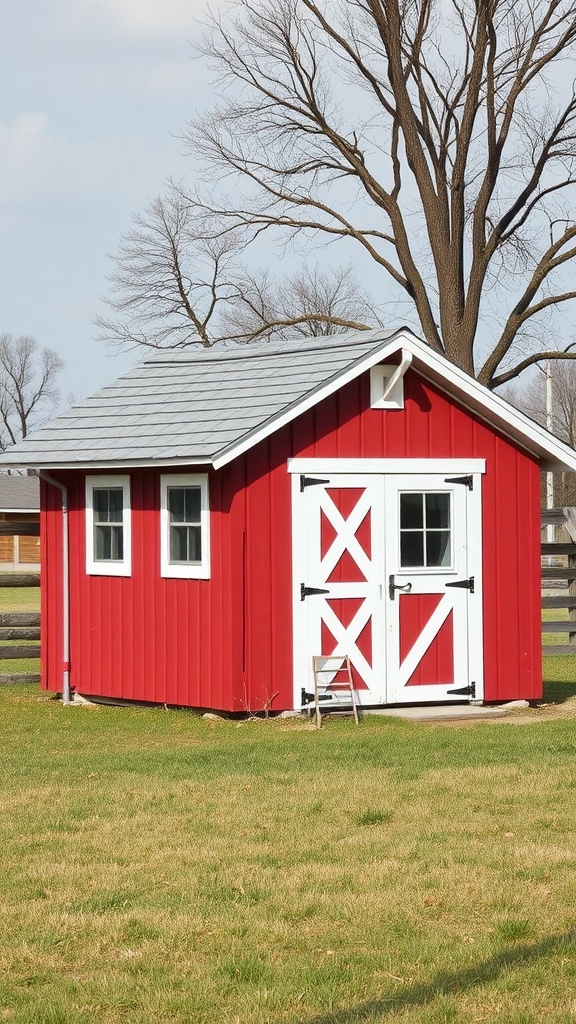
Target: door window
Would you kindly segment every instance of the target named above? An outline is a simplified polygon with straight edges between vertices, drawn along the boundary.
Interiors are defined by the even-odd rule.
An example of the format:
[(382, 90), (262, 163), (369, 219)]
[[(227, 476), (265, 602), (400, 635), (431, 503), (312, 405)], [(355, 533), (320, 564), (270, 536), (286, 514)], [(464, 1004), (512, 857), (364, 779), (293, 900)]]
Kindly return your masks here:
[(452, 561), (451, 548), (451, 494), (447, 492), (411, 492), (400, 492), (400, 564), (402, 568), (420, 568), (449, 567)]

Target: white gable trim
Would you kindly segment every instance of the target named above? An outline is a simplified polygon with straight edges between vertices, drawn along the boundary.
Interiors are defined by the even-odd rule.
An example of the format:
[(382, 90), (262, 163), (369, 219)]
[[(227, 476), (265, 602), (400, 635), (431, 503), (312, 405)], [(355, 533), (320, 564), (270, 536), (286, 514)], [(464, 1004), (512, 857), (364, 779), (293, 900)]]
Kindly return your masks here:
[(576, 452), (542, 427), (471, 377), (458, 367), (408, 331), (403, 329), (391, 341), (388, 336), (382, 344), (306, 396), (215, 455), (212, 460), (215, 469), (221, 468), (368, 370), (373, 366), (401, 351), (403, 359), (408, 354), (412, 355), (412, 367), (423, 377), (452, 398), (462, 403), (466, 409), (542, 461), (542, 469), (576, 471)]
[(395, 354), (412, 336), (407, 332), (399, 330), (391, 343), (388, 337), (380, 347), (376, 348), (325, 383), (317, 387), (304, 398), (285, 409), (243, 437), (239, 442), (235, 442), (214, 456), (213, 463), (215, 469), (219, 469), (307, 411), (380, 362), (389, 354)]
[[(419, 374), (448, 396), (461, 402), (467, 410), (542, 461), (542, 470), (560, 471), (565, 470), (576, 471), (576, 451), (557, 438), (546, 429), (496, 394), (486, 388), (444, 357), (425, 346), (427, 351), (420, 351), (414, 365)], [(425, 345), (417, 339), (413, 340), (420, 346)]]

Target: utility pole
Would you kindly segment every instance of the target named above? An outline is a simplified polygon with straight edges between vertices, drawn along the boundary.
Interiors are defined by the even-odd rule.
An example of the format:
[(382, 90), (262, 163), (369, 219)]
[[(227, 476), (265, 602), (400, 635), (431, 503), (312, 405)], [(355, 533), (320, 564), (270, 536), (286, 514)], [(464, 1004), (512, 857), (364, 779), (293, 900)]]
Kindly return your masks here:
[[(552, 431), (553, 423), (552, 395), (552, 381), (551, 360), (546, 360), (546, 426), (547, 430)], [(550, 509), (554, 507), (554, 481), (552, 472), (546, 472), (546, 508)], [(547, 535), (546, 539), (548, 543), (552, 543), (555, 539), (553, 524), (548, 524), (547, 529)]]

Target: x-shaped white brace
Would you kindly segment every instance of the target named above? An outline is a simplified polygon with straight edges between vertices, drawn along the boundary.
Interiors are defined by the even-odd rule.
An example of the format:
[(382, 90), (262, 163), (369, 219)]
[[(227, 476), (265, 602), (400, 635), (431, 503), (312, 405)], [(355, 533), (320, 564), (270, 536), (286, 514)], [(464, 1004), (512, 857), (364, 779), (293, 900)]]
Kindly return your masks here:
[(373, 565), (361, 546), (355, 535), (372, 506), (372, 496), (366, 488), (346, 520), (339, 511), (330, 496), (326, 491), (319, 494), (320, 507), (333, 527), (336, 533), (336, 537), (321, 561), (320, 566), (321, 578), (326, 581), (347, 549), (367, 581), (371, 581), (373, 570)]
[(348, 655), (351, 663), (356, 669), (365, 684), (369, 689), (373, 670), (355, 643), (372, 615), (371, 601), (366, 597), (347, 628), (342, 624), (326, 600), (324, 603), (320, 615), (336, 641), (336, 645), (329, 655)]

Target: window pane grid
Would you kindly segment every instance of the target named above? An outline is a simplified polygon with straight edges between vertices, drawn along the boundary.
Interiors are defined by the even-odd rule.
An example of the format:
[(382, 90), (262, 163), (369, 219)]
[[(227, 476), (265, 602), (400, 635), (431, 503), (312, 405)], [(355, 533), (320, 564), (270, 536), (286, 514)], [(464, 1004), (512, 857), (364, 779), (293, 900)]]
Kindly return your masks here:
[(402, 567), (424, 568), (443, 567), (450, 565), (451, 555), (450, 494), (446, 492), (406, 492), (400, 494), (400, 563)]
[(108, 526), (96, 525), (94, 529), (94, 548), (95, 560), (100, 561), (122, 561), (123, 557), (123, 531), (121, 526)]
[(197, 564), (202, 562), (201, 494), (200, 485), (191, 487), (167, 487), (167, 499), (169, 530), (169, 559), (171, 564)]
[(123, 518), (123, 492), (122, 488), (93, 488), (93, 505), (94, 521), (98, 523), (114, 523), (122, 526)]
[(123, 547), (123, 488), (93, 488), (94, 553), (94, 561), (122, 562), (124, 556)]

